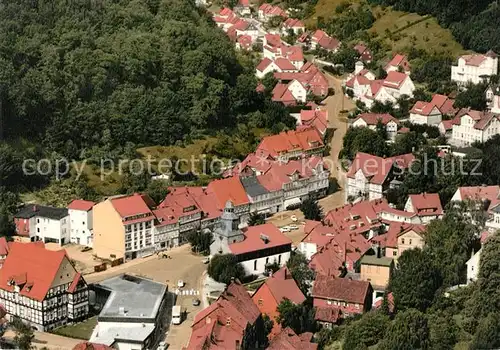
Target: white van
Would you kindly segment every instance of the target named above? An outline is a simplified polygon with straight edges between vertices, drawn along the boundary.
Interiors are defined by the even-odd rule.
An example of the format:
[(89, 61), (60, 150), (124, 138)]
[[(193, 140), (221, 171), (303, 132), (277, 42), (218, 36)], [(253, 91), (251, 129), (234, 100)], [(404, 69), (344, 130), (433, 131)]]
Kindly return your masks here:
[(172, 324), (177, 325), (181, 323), (181, 306), (179, 305), (174, 305), (172, 309)]

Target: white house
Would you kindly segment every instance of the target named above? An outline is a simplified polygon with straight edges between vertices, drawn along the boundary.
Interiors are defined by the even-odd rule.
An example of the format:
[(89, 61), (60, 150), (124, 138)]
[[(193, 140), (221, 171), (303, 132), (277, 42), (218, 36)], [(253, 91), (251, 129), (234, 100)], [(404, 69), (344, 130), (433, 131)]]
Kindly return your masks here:
[(481, 249), (476, 252), (473, 251), (471, 254), (471, 258), (466, 262), (467, 268), (467, 284), (469, 284), (477, 279), (478, 274), (479, 270), (480, 257), (482, 249)]
[(409, 154), (388, 158), (383, 158), (371, 155), (366, 153), (358, 152), (347, 173), (346, 202), (348, 202), (352, 199), (362, 198), (372, 200), (382, 198), (385, 192), (389, 187), (392, 180), (403, 172), (401, 170), (407, 168), (414, 159), (413, 155)]
[(294, 79), (289, 83), (287, 89), (291, 92), (295, 99), (299, 102), (305, 103), (307, 99), (307, 89), (302, 83), (297, 80)]
[(288, 32), (291, 31), (296, 35), (298, 35), (304, 32), (305, 32), (305, 26), (303, 22), (301, 20), (292, 18), (289, 18), (283, 23), (282, 28), (282, 34), (286, 36), (290, 33)]
[(397, 106), (397, 99), (404, 95), (412, 98), (415, 87), (411, 79), (407, 74), (396, 71), (390, 71), (384, 80), (373, 80), (374, 76), (370, 71), (364, 69), (360, 70), (361, 66), (359, 64), (355, 69), (360, 71), (345, 83), (346, 88), (352, 90), (354, 99), (363, 102), (369, 109), (373, 104), (375, 100), (384, 103), (391, 102)]
[(443, 215), (443, 210), (438, 193), (424, 193), (422, 194), (413, 194), (409, 196), (405, 205), (404, 212), (415, 213), (419, 216), (422, 224), (427, 224), (432, 220), (441, 218)]
[(490, 85), (486, 91), (486, 96), (488, 103), (488, 108), (489, 106), (491, 112), (500, 114), (500, 86), (496, 85), (497, 86)]
[(292, 241), (280, 231), (277, 227), (272, 224), (265, 224), (263, 225), (253, 226), (246, 228), (243, 232), (244, 240), (229, 244), (229, 252), (235, 255), (244, 268), (247, 275), (253, 274), (258, 275), (263, 274), (269, 264), (278, 264), (280, 267), (285, 265), (290, 257)]
[(93, 218), (92, 209), (95, 204), (94, 202), (83, 200), (74, 200), (67, 206), (70, 223), (70, 239), (71, 243), (79, 244), (92, 247)]
[(410, 65), (405, 55), (397, 54), (395, 55), (394, 55), (390, 62), (384, 67), (384, 70), (388, 73), (392, 71), (401, 71), (409, 75), (410, 73)]
[(480, 54), (474, 54), (461, 56), (458, 60), (458, 64), (451, 67), (451, 80), (456, 82), (461, 85), (471, 82), (477, 84), (484, 80), (487, 77), (498, 74), (498, 56), (491, 50), (484, 55)]
[(33, 241), (42, 241), (46, 243), (52, 242), (61, 245), (66, 244), (70, 242), (70, 230), (68, 210), (65, 208), (58, 208), (45, 206), (34, 204), (30, 204), (25, 206), (15, 214), (14, 218), (16, 227), (16, 233), (21, 236), (27, 236)]
[(389, 114), (366, 113), (362, 113), (355, 119), (351, 125), (351, 127), (367, 127), (372, 130), (376, 130), (377, 124), (380, 122), (386, 127), (387, 137), (390, 140), (394, 140), (397, 134), (399, 122), (396, 118)]
[(454, 116), (457, 111), (457, 109), (453, 107), (455, 100), (448, 97), (444, 95), (435, 94), (430, 102), (421, 101), (417, 101), (410, 111), (410, 122), (416, 124), (434, 125), (437, 126), (441, 123), (443, 115)]
[(239, 0), (239, 1), (234, 7), (234, 11), (240, 15), (241, 16), (249, 16), (251, 15), (251, 11), (250, 7), (249, 0)]
[(484, 112), (466, 109), (463, 109), (457, 113), (455, 122), (452, 128), (452, 135), (450, 141), (451, 144), (457, 146), (468, 146), (475, 142), (485, 142), (495, 135), (500, 133), (500, 124), (499, 115), (489, 112)]

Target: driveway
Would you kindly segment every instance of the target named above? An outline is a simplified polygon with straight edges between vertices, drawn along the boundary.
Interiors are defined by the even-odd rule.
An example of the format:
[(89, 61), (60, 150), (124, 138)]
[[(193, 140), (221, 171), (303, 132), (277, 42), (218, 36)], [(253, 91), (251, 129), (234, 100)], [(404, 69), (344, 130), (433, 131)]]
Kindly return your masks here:
[(330, 74), (325, 72), (330, 87), (334, 88), (335, 94), (326, 98), (324, 102), (324, 107), (328, 112), (328, 119), (329, 128), (335, 129), (331, 142), (329, 155), (325, 157), (327, 164), (331, 165), (331, 177), (336, 178), (341, 188), (338, 192), (319, 200), (320, 205), (322, 206), (325, 213), (330, 210), (344, 205), (345, 199), (344, 189), (345, 185), (345, 175), (343, 172), (338, 159), (339, 153), (342, 148), (344, 136), (347, 130), (347, 117), (340, 112), (343, 110), (353, 110), (355, 106), (354, 102), (345, 96), (342, 91), (342, 80)]

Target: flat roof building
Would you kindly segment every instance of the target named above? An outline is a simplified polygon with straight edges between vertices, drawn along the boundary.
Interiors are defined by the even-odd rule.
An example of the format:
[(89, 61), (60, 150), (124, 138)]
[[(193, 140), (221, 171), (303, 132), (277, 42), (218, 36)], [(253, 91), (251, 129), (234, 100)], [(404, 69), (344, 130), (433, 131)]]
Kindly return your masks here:
[(121, 275), (96, 284), (96, 288), (110, 293), (98, 317), (98, 323), (93, 332), (90, 341), (122, 349), (138, 349), (153, 348), (158, 341), (163, 328), (162, 323), (166, 319), (163, 314), (167, 291), (167, 287), (159, 283), (146, 279), (129, 275)]

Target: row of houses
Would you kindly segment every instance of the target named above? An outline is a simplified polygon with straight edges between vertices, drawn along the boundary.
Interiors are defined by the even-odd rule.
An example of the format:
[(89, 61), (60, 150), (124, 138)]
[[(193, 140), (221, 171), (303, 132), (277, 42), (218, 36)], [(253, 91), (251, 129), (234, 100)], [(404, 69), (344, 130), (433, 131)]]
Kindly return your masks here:
[(63, 245), (70, 242), (91, 246), (98, 257), (109, 259), (133, 259), (184, 243), (189, 232), (201, 229), (213, 229), (219, 222), (224, 209), (229, 201), (234, 207), (234, 211), (242, 224), (246, 223), (250, 214), (254, 212), (270, 214), (282, 211), (291, 206), (300, 204), (303, 199), (310, 196), (321, 197), (327, 193), (329, 172), (321, 157), (324, 149), (323, 136), (315, 127), (326, 127), (326, 114), (314, 111), (305, 112), (298, 129), (263, 138), (255, 152), (224, 174), (224, 179), (212, 181), (207, 187), (173, 187), (165, 199), (159, 205), (143, 194), (111, 197), (100, 203), (76, 200), (69, 204), (67, 208), (55, 208), (38, 205), (27, 205), (15, 215), (16, 233), (33, 241), (53, 242)]
[(363, 62), (359, 61), (356, 64), (354, 74), (347, 78), (344, 84), (347, 93), (352, 95), (354, 99), (364, 103), (367, 108), (371, 108), (374, 102), (377, 101), (384, 103), (390, 102), (397, 106), (397, 100), (403, 96), (412, 97), (415, 86), (409, 75), (409, 71), (404, 70), (407, 65), (405, 64), (406, 60), (400, 60), (394, 61), (394, 58), (385, 68), (387, 75), (384, 79), (376, 79), (376, 75), (372, 72), (365, 68)]

